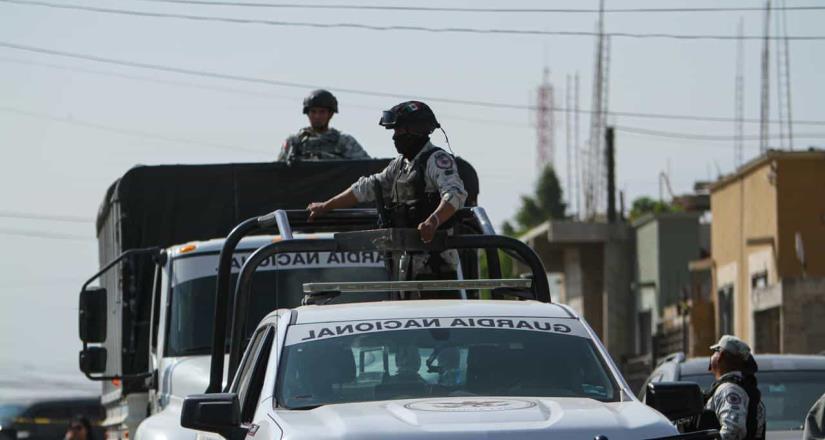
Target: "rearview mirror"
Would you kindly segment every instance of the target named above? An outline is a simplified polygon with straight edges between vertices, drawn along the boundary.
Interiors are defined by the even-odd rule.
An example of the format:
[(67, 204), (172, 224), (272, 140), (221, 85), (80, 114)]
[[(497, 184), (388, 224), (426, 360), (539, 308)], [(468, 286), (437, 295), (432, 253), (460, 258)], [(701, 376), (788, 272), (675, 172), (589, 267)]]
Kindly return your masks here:
[(95, 374), (101, 374), (105, 372), (107, 360), (107, 350), (102, 347), (89, 347), (79, 352), (79, 365), (81, 372), (88, 375)]
[(229, 440), (244, 440), (247, 430), (240, 426), (241, 422), (240, 407), (237, 394), (231, 393), (214, 393), (187, 396), (184, 401), (181, 414), (181, 426), (196, 430), (217, 433)]
[(88, 343), (100, 343), (104, 342), (106, 338), (107, 316), (107, 293), (105, 288), (99, 287), (92, 287), (84, 290), (80, 293), (79, 304), (79, 333), (81, 341)]
[(674, 421), (683, 419), (698, 415), (702, 412), (704, 406), (704, 402), (701, 388), (698, 384), (690, 382), (659, 382), (647, 384), (645, 400), (646, 404), (657, 410), (667, 417), (669, 420)]

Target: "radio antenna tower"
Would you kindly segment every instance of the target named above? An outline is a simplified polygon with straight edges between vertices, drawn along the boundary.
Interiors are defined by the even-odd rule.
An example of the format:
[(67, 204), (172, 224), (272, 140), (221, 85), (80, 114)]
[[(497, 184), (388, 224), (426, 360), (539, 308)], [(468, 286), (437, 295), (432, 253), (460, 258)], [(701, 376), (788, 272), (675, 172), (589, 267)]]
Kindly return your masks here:
[(744, 50), (743, 29), (743, 19), (740, 17), (738, 28), (737, 53), (737, 59), (735, 85), (735, 129), (734, 152), (734, 162), (735, 168), (739, 168), (743, 162), (744, 117)]
[(769, 118), (769, 91), (770, 87), (769, 66), (769, 48), (770, 18), (771, 4), (770, 0), (766, 0), (766, 5), (764, 21), (763, 47), (761, 64), (762, 70), (761, 74), (762, 76), (760, 110), (760, 154), (764, 154), (768, 148), (768, 140), (769, 132), (768, 128)]
[(573, 183), (573, 169), (574, 165), (572, 147), (572, 133), (571, 129), (572, 123), (571, 119), (572, 115), (572, 95), (573, 97), (571, 75), (567, 73), (566, 77), (565, 96), (565, 114), (566, 168), (566, 178), (567, 182), (566, 189), (566, 197), (568, 210), (571, 211), (574, 209), (574, 201), (575, 193)]
[(776, 52), (777, 78), (777, 106), (779, 121), (779, 148), (793, 148), (791, 121), (791, 117), (790, 66), (787, 33), (786, 15), (784, 7), (786, 3), (782, 0), (775, 15), (775, 22), (777, 39), (775, 48)]
[(537, 140), (537, 165), (540, 173), (548, 163), (554, 167), (554, 140), (555, 136), (554, 115), (554, 99), (553, 88), (549, 81), (549, 70), (545, 67), (543, 71), (543, 77), (541, 85), (537, 88), (536, 118)]
[(605, 124), (603, 101), (604, 96), (605, 44), (603, 18), (604, 0), (600, 0), (599, 18), (597, 25), (597, 35), (591, 110), (589, 145), (586, 155), (586, 165), (583, 175), (585, 179), (584, 185), (585, 199), (585, 210), (586, 218), (592, 219), (596, 216), (599, 206), (603, 169), (604, 122)]
[(578, 219), (582, 219), (581, 203), (582, 185), (582, 163), (580, 139), (579, 120), (580, 111), (579, 100), (579, 74), (577, 70), (574, 79), (574, 132), (575, 164), (575, 189), (576, 213)]

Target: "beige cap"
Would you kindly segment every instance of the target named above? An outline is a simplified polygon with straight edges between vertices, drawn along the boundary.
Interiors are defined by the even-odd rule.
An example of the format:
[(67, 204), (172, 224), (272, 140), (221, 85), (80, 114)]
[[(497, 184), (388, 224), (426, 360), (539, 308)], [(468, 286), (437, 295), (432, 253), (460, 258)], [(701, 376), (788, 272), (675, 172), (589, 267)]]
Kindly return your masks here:
[(718, 343), (710, 347), (711, 350), (716, 351), (725, 351), (731, 354), (741, 357), (743, 360), (747, 360), (751, 353), (750, 347), (743, 341), (737, 337), (732, 335), (723, 335), (718, 342)]

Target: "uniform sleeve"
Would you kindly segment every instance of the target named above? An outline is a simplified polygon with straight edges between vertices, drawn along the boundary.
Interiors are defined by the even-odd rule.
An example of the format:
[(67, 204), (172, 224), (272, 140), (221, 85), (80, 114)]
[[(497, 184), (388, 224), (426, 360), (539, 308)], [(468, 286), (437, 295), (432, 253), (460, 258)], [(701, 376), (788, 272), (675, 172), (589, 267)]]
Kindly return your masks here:
[(747, 434), (747, 419), (748, 397), (745, 391), (739, 386), (732, 384), (724, 384), (717, 389), (710, 402), (711, 409), (715, 412), (721, 427), (720, 432), (720, 436), (722, 440), (741, 440), (745, 438)]
[(276, 161), (281, 162), (283, 162), (287, 160), (291, 146), (290, 140), (288, 137), (283, 143), (280, 150), (277, 158)]
[(346, 134), (341, 134), (341, 141), (345, 148), (345, 154), (347, 159), (352, 159), (356, 160), (363, 159), (370, 159), (370, 157), (354, 137)]
[(376, 197), (374, 186), (374, 182), (378, 181), (381, 185), (385, 200), (389, 199), (392, 186), (392, 181), (393, 169), (397, 167), (401, 158), (399, 157), (390, 162), (386, 168), (380, 172), (369, 176), (359, 178), (356, 182), (352, 184), (350, 188), (357, 199), (360, 203), (374, 201)]
[(443, 151), (438, 151), (431, 156), (428, 160), (426, 170), (427, 178), (430, 182), (438, 191), (442, 199), (448, 203), (456, 209), (462, 208), (467, 198), (467, 193), (464, 187), (464, 184), (459, 175), (455, 161), (452, 156)]

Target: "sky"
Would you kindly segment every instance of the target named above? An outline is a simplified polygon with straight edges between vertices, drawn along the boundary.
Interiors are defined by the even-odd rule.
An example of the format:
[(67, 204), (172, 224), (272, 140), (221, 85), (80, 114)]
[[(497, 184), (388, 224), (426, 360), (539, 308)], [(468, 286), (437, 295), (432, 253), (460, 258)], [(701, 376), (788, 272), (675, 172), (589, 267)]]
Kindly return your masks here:
[[(580, 108), (590, 109), (595, 40), (592, 36), (522, 35), (326, 28), (189, 20), (62, 9), (0, 0), (0, 250), (0, 338), (0, 370), (59, 379), (54, 387), (64, 387), (67, 380), (88, 391), (88, 384), (77, 371), (77, 294), (82, 283), (98, 266), (93, 219), (107, 186), (136, 164), (253, 162), (273, 161), (283, 140), (307, 123), (301, 112), (301, 99), (317, 85), (335, 92), (341, 106), (331, 125), (355, 136), (373, 157), (393, 156), (391, 134), (377, 125), (381, 111), (409, 97), (428, 101), (448, 134), (453, 151), (474, 163), (482, 181), (480, 201), (497, 225), (514, 215), (521, 194), (530, 194), (536, 174), (535, 114), (528, 109), (547, 66), (559, 106), (564, 106), (567, 75), (580, 74)], [(611, 38), (608, 109), (619, 112), (734, 117), (735, 40), (633, 39)], [(622, 127), (697, 135), (733, 136), (735, 123), (610, 116), (607, 123), (617, 126), (617, 184), (628, 202), (642, 195), (659, 197), (658, 173), (667, 171), (675, 193), (690, 192), (694, 181), (711, 179), (734, 170), (733, 142), (665, 138), (628, 132)], [(552, 31), (594, 31), (595, 14), (527, 13), (491, 13), (265, 8), (164, 3), (141, 0), (52, 0), (54, 4), (269, 21)], [(606, 32), (735, 35), (741, 16), (745, 35), (761, 35), (763, 18), (760, 12), (607, 13)], [(800, 121), (825, 121), (824, 41), (790, 41), (793, 119)], [(372, 5), (495, 8), (597, 8), (597, 1), (397, 1)], [(153, 65), (265, 80), (271, 83), (231, 80), (110, 64), (9, 48), (8, 44)], [(745, 118), (759, 119), (761, 41), (745, 42)], [(761, 1), (606, 0), (607, 8), (760, 7)], [(789, 35), (820, 35), (825, 11), (788, 11)], [(794, 125), (798, 148), (825, 144), (825, 125)], [(568, 193), (563, 113), (556, 114), (556, 167)], [(430, 100), (425, 97), (502, 103), (522, 108), (493, 108)], [(745, 141), (744, 159), (758, 155), (758, 141)], [(589, 116), (581, 114), (580, 145), (586, 145)], [(747, 123), (745, 136), (758, 135), (760, 125)], [(823, 2), (791, 0), (787, 6), (819, 5)], [(443, 136), (436, 132), (433, 142), (444, 146)], [(317, 5), (350, 4), (318, 0)], [(22, 218), (20, 214), (35, 214), (42, 219)]]

